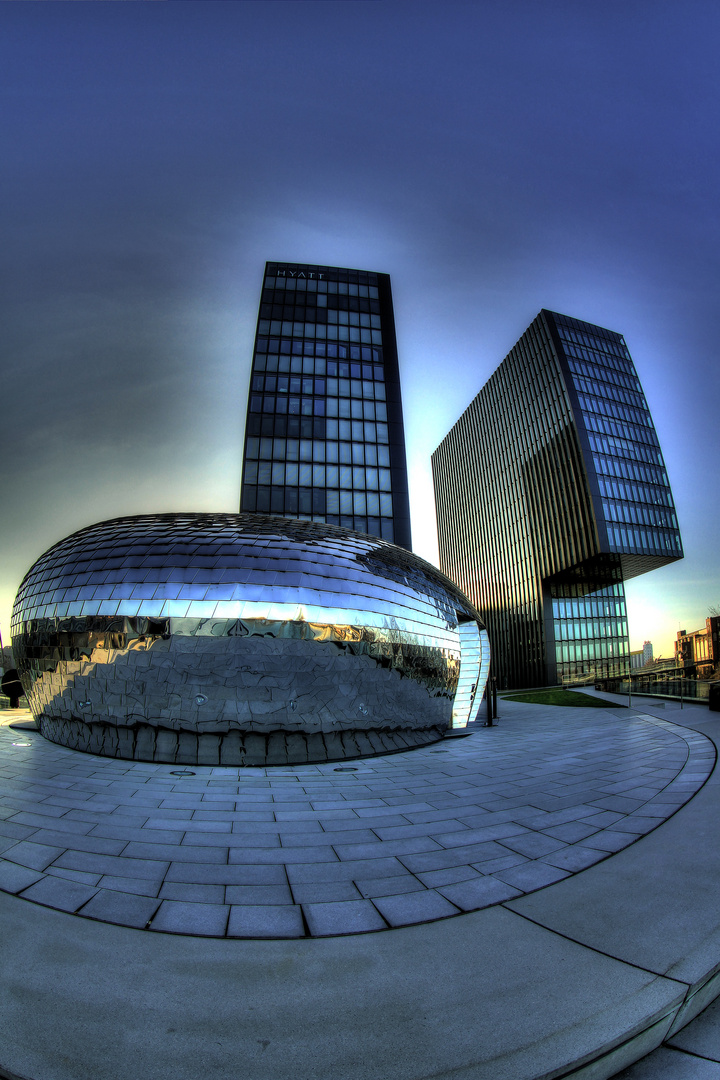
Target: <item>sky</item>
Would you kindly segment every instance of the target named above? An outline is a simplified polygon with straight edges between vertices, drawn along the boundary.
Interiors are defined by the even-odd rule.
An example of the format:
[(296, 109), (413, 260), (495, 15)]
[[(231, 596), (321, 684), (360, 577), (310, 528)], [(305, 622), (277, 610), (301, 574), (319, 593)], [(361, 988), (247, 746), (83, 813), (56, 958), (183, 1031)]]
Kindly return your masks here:
[(675, 632), (702, 627), (710, 606), (719, 606), (720, 294), (720, 91), (717, 77), (720, 7), (711, 0), (506, 0), (444, 1), (312, 0), (0, 4), (0, 308), (0, 629), (7, 643), (13, 594), (35, 558), (68, 533), (105, 518), (150, 511), (237, 511), (251, 353), (264, 263), (273, 260), (357, 267), (391, 274), (403, 388), (414, 550), (437, 563), (430, 454), (543, 306), (623, 332), (649, 401), (676, 500), (686, 559), (627, 583), (631, 649), (651, 639), (656, 654), (671, 655)]

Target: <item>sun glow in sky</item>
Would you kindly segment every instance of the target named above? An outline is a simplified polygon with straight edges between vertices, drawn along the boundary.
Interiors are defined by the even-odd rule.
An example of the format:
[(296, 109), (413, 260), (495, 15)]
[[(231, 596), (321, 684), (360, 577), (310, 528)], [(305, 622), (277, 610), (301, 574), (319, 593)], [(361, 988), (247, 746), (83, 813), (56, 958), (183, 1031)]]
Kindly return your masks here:
[(384, 271), (392, 277), (406, 421), (414, 549), (430, 561), (437, 560), (430, 454), (542, 306), (623, 332), (648, 397), (676, 499), (686, 559), (628, 583), (631, 648), (652, 639), (656, 654), (669, 655), (677, 628), (696, 629), (720, 598), (718, 563), (719, 237), (720, 112), (716, 74), (720, 11), (715, 3), (642, 0), (586, 5), (573, 0), (448, 2), (171, 2), (163, 4), (3, 4), (0, 43), (4, 186), (0, 264), (2, 415), (0, 626), (7, 641), (11, 600), (24, 573), (41, 552), (68, 533), (105, 517), (162, 510), (237, 510), (252, 339), (265, 260), (312, 262)]

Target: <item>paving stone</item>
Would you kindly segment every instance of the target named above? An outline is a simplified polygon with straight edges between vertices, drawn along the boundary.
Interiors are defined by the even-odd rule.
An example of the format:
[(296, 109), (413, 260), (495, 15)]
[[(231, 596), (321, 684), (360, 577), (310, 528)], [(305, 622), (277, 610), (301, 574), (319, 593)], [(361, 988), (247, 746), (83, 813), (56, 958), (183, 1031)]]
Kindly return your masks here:
[(339, 882), (304, 883), (292, 884), (292, 892), (294, 903), (300, 905), (337, 901), (356, 900), (361, 898), (361, 893), (352, 881), (341, 881)]
[(284, 884), (287, 880), (286, 873), (282, 865), (251, 864), (239, 864), (233, 865), (172, 863), (165, 877), (166, 882), (225, 885), (244, 884)]
[(304, 904), (302, 908), (311, 934), (316, 937), (355, 934), (385, 929), (388, 925), (369, 900), (348, 901)]
[[(418, 751), (358, 762), (353, 772), (336, 772), (336, 765), (261, 767), (240, 770), (221, 766), (202, 767), (188, 780), (172, 776), (168, 766), (87, 757), (39, 742), (19, 769), (0, 771), (0, 850), (23, 877), (18, 892), (40, 885), (42, 868), (59, 884), (96, 887), (149, 901), (212, 907), (284, 908), (292, 899), (311, 908), (336, 904), (362, 905), (346, 909), (358, 913), (367, 899), (416, 896), (436, 887), (438, 897), (453, 903), (447, 889), (458, 888), (457, 899), (489, 890), (534, 890), (547, 883), (548, 875), (575, 872), (617, 851), (670, 815), (691, 796), (715, 764), (704, 737), (662, 722), (589, 716), (585, 710), (581, 727), (560, 715), (549, 721), (515, 719), (502, 729), (502, 746), (480, 735)], [(112, 913), (97, 900), (93, 910)]]
[(524, 892), (532, 891), (546, 886), (569, 876), (567, 871), (536, 861), (529, 861), (519, 866), (499, 871), (494, 875), (501, 880)]
[(485, 843), (405, 856), (400, 857), (402, 862), (411, 872), (417, 872), (444, 868), (477, 862), (501, 857), (507, 855), (507, 849), (494, 842)]
[(240, 905), (245, 904), (254, 906), (267, 904), (276, 905), (293, 904), (293, 898), (288, 884), (275, 884), (273, 885), (227, 885), (225, 893), (225, 902), (234, 905)]
[(55, 847), (34, 843), (30, 841), (25, 841), (17, 844), (4, 856), (11, 861), (38, 871), (42, 871), (64, 853), (66, 847)]
[(252, 938), (293, 938), (306, 936), (301, 909), (296, 906), (278, 906), (266, 905), (260, 906), (245, 905), (231, 907), (227, 931), (227, 937)]
[(476, 878), (482, 876), (478, 870), (469, 865), (453, 867), (419, 873), (415, 875), (427, 888), (438, 888), (442, 886)]
[(572, 845), (561, 850), (542, 857), (541, 862), (575, 873), (585, 869), (607, 857), (607, 853), (596, 849), (583, 848), (578, 845)]
[(23, 898), (60, 910), (68, 912), (74, 912), (81, 908), (97, 891), (95, 887), (50, 876), (45, 876), (22, 893)]
[(376, 878), (367, 880), (360, 878), (355, 879), (355, 884), (359, 892), (363, 897), (370, 898), (403, 894), (413, 892), (426, 892), (426, 886), (413, 875), (408, 873), (402, 877)]
[(606, 830), (596, 834), (584, 841), (579, 846), (595, 849), (609, 853), (614, 853), (620, 851), (634, 842), (638, 838), (635, 834), (616, 832), (612, 830)]
[(157, 894), (162, 899), (187, 901), (196, 903), (221, 904), (225, 903), (225, 885), (194, 884), (171, 882), (165, 881)]
[(492, 877), (483, 876), (437, 888), (439, 892), (462, 911), (474, 911), (495, 904), (501, 903), (522, 894), (520, 890), (507, 883)]
[(147, 861), (159, 860), (170, 862), (226, 863), (228, 856), (228, 848), (217, 844), (213, 846), (171, 845), (131, 842), (122, 852), (122, 858), (134, 858)]
[(111, 874), (121, 877), (155, 878), (162, 877), (170, 863), (164, 862), (102, 855), (86, 852), (68, 850), (56, 860), (56, 864), (66, 868), (106, 874)]
[(339, 861), (331, 863), (297, 863), (287, 866), (287, 875), (291, 884), (309, 882), (353, 880), (360, 876), (364, 878), (402, 876), (406, 870), (399, 861), (393, 858)]
[[(111, 875), (102, 875), (97, 884), (101, 887), (113, 891), (121, 891), (133, 894), (149, 896), (157, 896), (162, 883), (162, 879), (138, 879), (126, 877), (118, 877)], [(53, 873), (57, 871), (53, 867)]]
[(145, 927), (156, 911), (160, 902), (157, 898), (153, 898), (101, 889), (85, 905), (82, 912), (83, 916), (117, 924), (141, 929)]
[(404, 926), (452, 916), (459, 913), (458, 907), (434, 890), (423, 890), (425, 891), (392, 896), (379, 897), (373, 900), (375, 905), (390, 926)]
[(27, 867), (0, 859), (0, 890), (11, 893), (18, 893), (27, 888), (42, 878), (42, 874)]
[(529, 858), (536, 859), (553, 851), (560, 850), (565, 846), (563, 842), (545, 834), (534, 832), (527, 832), (517, 836), (506, 838), (501, 841), (503, 847)]
[(67, 880), (74, 881), (93, 886), (98, 885), (101, 875), (50, 866), (46, 869), (45, 873), (51, 876), (56, 877), (63, 878)]
[(150, 925), (150, 929), (171, 933), (221, 937), (225, 935), (228, 920), (229, 908), (225, 905), (163, 900)]

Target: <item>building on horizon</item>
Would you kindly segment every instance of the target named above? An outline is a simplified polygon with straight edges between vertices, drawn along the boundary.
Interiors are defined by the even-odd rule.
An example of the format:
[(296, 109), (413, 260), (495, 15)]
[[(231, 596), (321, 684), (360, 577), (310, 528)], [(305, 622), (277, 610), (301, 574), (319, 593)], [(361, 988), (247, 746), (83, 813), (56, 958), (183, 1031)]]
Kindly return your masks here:
[(642, 649), (633, 650), (629, 653), (632, 670), (640, 669), (653, 663), (653, 647), (651, 641), (644, 641)]
[(704, 627), (689, 633), (684, 629), (677, 632), (675, 647), (675, 657), (676, 665), (684, 670), (686, 677), (704, 679), (711, 678), (716, 671), (720, 672), (720, 616), (708, 616)]
[(624, 581), (683, 557), (674, 505), (659, 443), (635, 368), (621, 334), (543, 309), (432, 455), (441, 569), (467, 594), (486, 622), (493, 654), (493, 671), (500, 687), (516, 688), (576, 683), (628, 673), (630, 664)]
[(410, 550), (411, 542), (406, 456), (397, 350), (390, 280), (387, 274), (325, 266), (270, 262), (266, 264), (255, 340), (247, 416), (240, 510), (267, 513), (337, 525), (383, 538)]

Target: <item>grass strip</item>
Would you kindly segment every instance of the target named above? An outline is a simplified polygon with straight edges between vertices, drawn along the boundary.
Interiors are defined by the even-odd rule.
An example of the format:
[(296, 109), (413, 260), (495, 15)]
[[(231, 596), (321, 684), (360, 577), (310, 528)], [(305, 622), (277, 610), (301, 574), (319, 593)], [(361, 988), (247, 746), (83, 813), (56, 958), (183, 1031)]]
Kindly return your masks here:
[(515, 694), (503, 694), (501, 699), (520, 702), (547, 705), (573, 707), (624, 708), (625, 706), (615, 702), (597, 698), (579, 691), (572, 691), (564, 689), (549, 689)]

